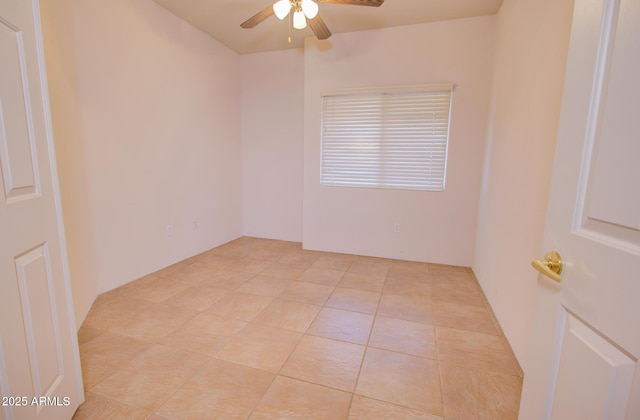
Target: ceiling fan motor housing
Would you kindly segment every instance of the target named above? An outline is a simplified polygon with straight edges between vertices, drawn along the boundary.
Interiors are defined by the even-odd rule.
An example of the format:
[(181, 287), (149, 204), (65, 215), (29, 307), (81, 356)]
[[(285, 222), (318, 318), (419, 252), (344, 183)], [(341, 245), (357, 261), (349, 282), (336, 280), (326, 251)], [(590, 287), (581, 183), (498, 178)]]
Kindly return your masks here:
[(297, 29), (305, 29), (308, 23), (316, 37), (321, 40), (329, 38), (332, 34), (320, 16), (318, 15), (319, 9), (317, 2), (348, 5), (368, 6), (379, 7), (385, 0), (283, 0), (278, 0), (271, 6), (266, 8), (247, 20), (241, 24), (241, 27), (246, 29), (254, 27), (272, 15), (275, 14), (278, 19), (282, 20), (290, 14), (293, 8), (293, 27)]

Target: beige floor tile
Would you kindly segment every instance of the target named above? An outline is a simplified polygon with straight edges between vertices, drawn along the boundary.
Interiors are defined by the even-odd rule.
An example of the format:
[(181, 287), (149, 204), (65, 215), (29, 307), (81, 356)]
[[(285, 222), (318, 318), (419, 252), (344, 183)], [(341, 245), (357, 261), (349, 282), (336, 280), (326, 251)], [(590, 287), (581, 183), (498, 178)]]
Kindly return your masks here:
[(305, 332), (322, 307), (305, 303), (285, 300), (281, 299), (276, 299), (254, 318), (252, 322), (264, 325), (281, 328), (294, 331)]
[(171, 279), (157, 278), (152, 282), (129, 293), (128, 296), (138, 299), (157, 303), (165, 301), (190, 286), (185, 283)]
[(96, 297), (92, 305), (96, 305), (104, 303), (118, 296), (123, 296), (124, 294), (122, 290), (122, 289), (129, 284), (110, 290), (110, 291), (102, 293)]
[(186, 323), (180, 330), (193, 335), (200, 335), (205, 334), (221, 336), (234, 336), (247, 325), (248, 322), (228, 317), (223, 317), (207, 313), (201, 313), (196, 316)]
[(305, 250), (299, 243), (243, 237), (146, 276), (98, 296), (78, 333), (83, 379), (88, 398), (74, 418), (146, 418), (150, 420), (234, 418), (403, 419), (516, 419), (522, 382), (517, 363), (495, 323), (478, 282), (468, 268)]
[(336, 270), (341, 271), (347, 271), (353, 262), (355, 261), (356, 257), (352, 255), (344, 254), (323, 253), (312, 265), (313, 268), (328, 269)]
[(408, 296), (419, 296), (427, 298), (431, 298), (432, 286), (428, 281), (423, 278), (410, 275), (403, 274), (401, 275), (391, 275), (387, 276), (383, 292), (383, 294), (401, 295)]
[(148, 412), (133, 408), (116, 402), (95, 394), (91, 392), (87, 392), (85, 396), (85, 402), (81, 405), (73, 416), (73, 420), (118, 419), (145, 420), (149, 416)]
[(320, 337), (305, 335), (280, 371), (280, 375), (288, 376), (317, 384), (352, 392), (355, 386), (363, 356), (365, 347), (358, 345)]
[(443, 415), (438, 365), (436, 361), (372, 348), (368, 348), (365, 357), (356, 389), (356, 394), (392, 403), (432, 414)]
[(389, 268), (388, 275), (409, 274), (409, 275), (420, 276), (425, 274), (429, 272), (429, 264), (420, 262), (395, 260), (390, 263)]
[(303, 274), (306, 269), (304, 266), (300, 266), (288, 264), (278, 263), (274, 263), (262, 271), (260, 274), (267, 276), (285, 279), (290, 280), (296, 280)]
[(193, 286), (185, 289), (166, 300), (169, 305), (176, 306), (196, 311), (202, 311), (210, 307), (215, 302), (229, 293), (229, 290), (217, 287), (209, 286)]
[(378, 309), (377, 315), (382, 316), (430, 324), (433, 324), (433, 312), (431, 300), (423, 296), (413, 296), (399, 295), (383, 294)]
[(417, 356), (436, 359), (437, 355), (436, 350), (436, 338), (433, 326), (425, 324), (409, 321), (377, 316), (375, 321), (369, 342), (369, 346), (410, 354)]
[(220, 392), (214, 389), (187, 384), (181, 388), (157, 411), (158, 415), (158, 420), (187, 420), (210, 419), (225, 419), (239, 420), (247, 418), (247, 414), (243, 414), (243, 405), (234, 405), (227, 401), (242, 400), (243, 393), (236, 395), (225, 392)]
[(233, 338), (230, 343), (217, 353), (217, 358), (264, 370), (270, 372), (278, 372), (301, 338), (301, 334), (292, 331), (250, 323)]
[(284, 377), (278, 376), (274, 381), (249, 419), (276, 419), (297, 418), (338, 420), (347, 418), (351, 396), (349, 393)]
[(438, 358), (441, 362), (474, 368), (489, 370), (510, 375), (517, 375), (518, 373), (511, 355), (504, 346), (502, 338), (498, 336), (442, 327), (436, 327), (438, 354)]
[(235, 262), (239, 260), (239, 258), (231, 257), (227, 257), (205, 253), (195, 264), (206, 267), (212, 271), (223, 269), (227, 267)]
[(293, 252), (288, 252), (282, 256), (279, 260), (280, 263), (289, 264), (295, 265), (308, 268), (315, 262), (318, 260), (319, 256), (312, 254), (308, 254), (297, 251), (291, 251)]
[(214, 356), (231, 341), (231, 336), (227, 335), (220, 335), (201, 333), (194, 334), (179, 329), (161, 340), (161, 344), (168, 347), (185, 351), (193, 352), (210, 357)]
[(440, 283), (447, 282), (453, 272), (448, 271), (436, 270), (431, 270), (427, 272), (418, 276), (422, 281), (431, 285), (442, 284)]
[(337, 287), (328, 300), (325, 305), (328, 307), (372, 314), (376, 313), (381, 294), (373, 292)]
[(191, 264), (178, 271), (174, 271), (169, 278), (171, 280), (189, 285), (193, 285), (197, 284), (206, 279), (210, 277), (217, 270), (206, 264), (194, 263), (196, 264)]
[(83, 325), (104, 330), (109, 328), (131, 317), (149, 305), (147, 301), (132, 298), (125, 295), (120, 295), (111, 298), (103, 303), (95, 303), (91, 308), (84, 321)]
[(180, 377), (168, 375), (163, 373), (158, 373), (118, 370), (92, 388), (92, 392), (130, 406), (149, 411), (155, 411), (184, 383), (185, 379)]
[(447, 280), (447, 282), (456, 282), (461, 285), (468, 286), (479, 287), (479, 285), (473, 274), (471, 270), (465, 267), (453, 267), (452, 269), (444, 270), (430, 270), (428, 274), (437, 274), (438, 278), (443, 278)]
[(239, 331), (247, 325), (246, 321), (242, 321), (234, 318), (226, 318), (206, 313), (202, 313), (195, 317), (181, 328), (168, 336), (161, 341), (162, 344), (171, 348), (194, 352), (211, 357), (216, 355), (222, 348), (226, 346)]
[(349, 414), (349, 420), (438, 420), (442, 420), (444, 417), (437, 416), (400, 406), (387, 403), (356, 395), (354, 395)]
[(124, 363), (128, 362), (153, 345), (152, 343), (110, 332), (108, 331), (88, 342), (80, 345), (80, 353), (82, 362), (85, 363), (103, 366), (118, 367)]
[(272, 297), (241, 293), (234, 291), (228, 294), (213, 304), (206, 312), (225, 317), (230, 317), (246, 321), (250, 321), (275, 299)]
[(499, 419), (504, 420), (517, 419), (522, 385), (521, 379), (515, 376), (449, 365), (444, 363), (440, 366), (442, 378), (443, 395), (445, 408), (445, 416), (449, 418), (474, 420), (478, 419)]
[(383, 289), (385, 281), (385, 277), (375, 277), (357, 274), (349, 273), (347, 271), (338, 285), (340, 287), (341, 287), (381, 293)]
[(372, 262), (374, 261), (363, 260), (358, 257), (350, 266), (348, 270), (349, 273), (363, 275), (367, 276), (380, 278), (381, 277), (386, 277), (389, 269), (389, 264), (386, 262)]
[(198, 311), (195, 311), (166, 304), (165, 301), (161, 303), (150, 303), (134, 315), (136, 317), (144, 317), (161, 320), (184, 319), (188, 319), (196, 315)]
[(323, 305), (329, 297), (335, 288), (332, 286), (297, 281), (292, 283), (278, 296), (283, 299), (291, 300), (318, 305)]
[(495, 335), (499, 334), (488, 311), (485, 307), (480, 307), (469, 305), (462, 305), (449, 302), (433, 302), (434, 325), (447, 327)]
[(264, 260), (252, 258), (242, 258), (226, 266), (226, 269), (234, 271), (247, 272), (245, 273), (257, 274), (272, 265), (272, 262)]
[(81, 356), (81, 366), (83, 383), (83, 387), (85, 390), (89, 390), (117, 370), (117, 368), (113, 366), (90, 362), (84, 361)]
[(275, 246), (267, 246), (269, 247), (262, 248), (258, 250), (253, 254), (253, 258), (273, 262), (281, 262), (282, 257), (289, 252), (286, 248), (282, 248)]
[(332, 286), (336, 286), (340, 281), (345, 273), (344, 271), (316, 268), (308, 268), (299, 278), (299, 280), (305, 282), (323, 284)]
[(197, 312), (168, 305), (154, 304), (157, 306), (152, 306), (143, 311), (139, 312), (132, 317), (109, 328), (110, 331), (140, 339), (153, 341), (157, 341), (173, 332), (197, 314)]
[(89, 326), (83, 324), (78, 331), (78, 343), (83, 344), (87, 342), (105, 332), (105, 330), (100, 329)]
[(232, 290), (236, 289), (246, 282), (248, 280), (254, 276), (254, 274), (245, 272), (235, 271), (229, 270), (225, 268), (216, 271), (198, 284), (201, 286), (217, 287)]
[(306, 333), (310, 334), (360, 344), (366, 344), (373, 324), (374, 315), (329, 308), (323, 308), (309, 328)]
[(173, 419), (246, 418), (273, 381), (274, 375), (263, 371), (220, 360), (212, 359), (195, 375), (168, 400), (157, 412), (158, 415)]
[(437, 301), (482, 307), (485, 307), (485, 298), (481, 290), (474, 284), (469, 285), (461, 284), (461, 282), (441, 282), (433, 285), (432, 288), (432, 297), (433, 301)]
[(154, 373), (160, 375), (165, 375), (187, 379), (191, 377), (196, 371), (209, 360), (209, 358), (192, 352), (183, 351), (174, 349), (160, 345), (154, 345), (140, 354), (135, 358), (129, 362), (121, 366), (119, 370)]
[(292, 282), (292, 280), (268, 276), (260, 274), (253, 277), (243, 284), (243, 285), (236, 289), (237, 292), (266, 296), (275, 297), (281, 294)]

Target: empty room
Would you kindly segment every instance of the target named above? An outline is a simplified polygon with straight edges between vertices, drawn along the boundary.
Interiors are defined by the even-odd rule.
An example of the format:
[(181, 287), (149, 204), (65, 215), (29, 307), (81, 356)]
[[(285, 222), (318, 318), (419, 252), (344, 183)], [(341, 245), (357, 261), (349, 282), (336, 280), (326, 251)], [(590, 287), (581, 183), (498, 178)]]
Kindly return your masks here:
[(0, 93), (0, 270), (0, 420), (21, 419), (501, 419), (640, 419), (639, 331), (640, 205), (637, 131), (640, 108), (640, 7), (631, 0), (33, 0), (1, 0), (0, 13), (2, 63)]

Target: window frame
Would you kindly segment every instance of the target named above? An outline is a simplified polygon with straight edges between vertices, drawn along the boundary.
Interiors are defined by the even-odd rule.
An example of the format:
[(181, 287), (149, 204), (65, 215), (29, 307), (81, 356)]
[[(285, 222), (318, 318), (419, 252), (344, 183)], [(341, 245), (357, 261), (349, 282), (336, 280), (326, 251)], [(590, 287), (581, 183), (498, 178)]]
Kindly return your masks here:
[[(336, 90), (329, 90), (321, 92), (320, 174), (320, 185), (330, 187), (341, 187), (430, 191), (445, 192), (449, 144), (450, 138), (451, 112), (455, 87), (453, 83), (434, 84), (412, 85), (396, 87), (346, 89)], [(412, 142), (405, 141), (397, 142), (394, 149), (394, 139), (385, 139), (384, 135), (380, 134), (377, 141), (378, 147), (378, 158), (371, 160), (379, 165), (390, 156), (396, 154), (403, 147), (398, 145), (410, 143), (411, 147), (420, 146), (429, 148), (444, 147), (443, 158), (434, 160), (438, 170), (437, 174), (440, 178), (424, 175), (425, 181), (421, 184), (417, 185), (415, 181), (402, 181), (407, 185), (396, 185), (388, 181), (394, 177), (380, 176), (384, 170), (379, 168), (374, 174), (375, 179), (367, 183), (361, 182), (350, 182), (344, 179), (339, 179), (334, 182), (331, 178), (337, 175), (327, 174), (325, 151), (331, 149), (326, 154), (335, 153), (336, 148), (335, 144), (341, 140), (331, 140), (333, 146), (325, 149), (325, 138), (327, 121), (326, 110), (326, 98), (344, 97), (353, 99), (368, 96), (372, 98), (379, 97), (382, 103), (377, 123), (381, 132), (385, 131), (385, 124), (390, 124), (390, 118), (382, 108), (387, 101), (408, 98), (415, 94), (428, 94), (441, 95), (446, 94), (448, 98), (448, 106), (438, 108), (439, 112), (446, 112), (446, 128), (443, 141), (433, 140), (429, 137), (420, 141)], [(415, 128), (421, 122), (430, 127), (437, 125), (433, 121), (443, 122), (442, 117), (426, 118), (412, 123), (413, 130), (420, 131)], [(358, 146), (357, 140), (347, 140), (343, 144), (354, 149), (363, 146)], [(366, 153), (366, 152), (350, 162), (355, 168)], [(370, 149), (375, 146), (376, 140), (371, 140), (366, 144)], [(428, 171), (431, 166), (427, 161), (420, 169)], [(385, 152), (380, 150), (391, 148), (392, 152)], [(375, 131), (375, 123), (368, 128)], [(430, 105), (427, 99), (425, 106)], [(358, 154), (351, 151), (352, 156)], [(438, 137), (443, 137), (440, 131)], [(410, 164), (417, 164), (411, 160)], [(433, 179), (437, 179), (435, 185)]]

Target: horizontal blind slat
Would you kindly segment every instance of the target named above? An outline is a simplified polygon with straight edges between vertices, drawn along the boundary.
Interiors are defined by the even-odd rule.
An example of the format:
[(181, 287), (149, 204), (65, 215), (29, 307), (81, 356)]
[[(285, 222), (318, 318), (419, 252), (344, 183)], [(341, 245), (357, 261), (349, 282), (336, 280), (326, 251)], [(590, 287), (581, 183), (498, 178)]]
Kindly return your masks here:
[(443, 91), (349, 94), (322, 96), (322, 118), (321, 183), (325, 185), (434, 190), (443, 190), (446, 166), (451, 90)]

